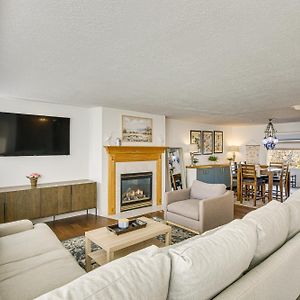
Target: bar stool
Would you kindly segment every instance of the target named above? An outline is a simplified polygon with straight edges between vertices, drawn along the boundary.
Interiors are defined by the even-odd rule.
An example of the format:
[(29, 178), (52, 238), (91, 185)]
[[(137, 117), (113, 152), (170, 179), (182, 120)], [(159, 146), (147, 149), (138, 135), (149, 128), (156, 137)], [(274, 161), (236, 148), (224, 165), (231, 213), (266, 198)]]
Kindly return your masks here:
[(237, 180), (238, 172), (238, 166), (236, 162), (232, 162), (230, 165), (230, 190), (235, 190), (236, 192), (237, 186), (238, 178)]
[(277, 178), (273, 179), (273, 186), (275, 189), (275, 197), (277, 201), (279, 198), (282, 203), (285, 197), (286, 200), (288, 196), (288, 183), (289, 185), (288, 178), (289, 166), (286, 164), (282, 166), (282, 168), (281, 173), (279, 178)]
[(241, 180), (242, 198), (248, 200), (253, 199), (254, 203), (254, 206), (256, 206), (256, 201), (260, 199), (264, 202), (265, 200), (265, 183), (261, 177), (257, 178), (257, 175), (255, 165), (243, 164), (245, 165), (241, 165)]

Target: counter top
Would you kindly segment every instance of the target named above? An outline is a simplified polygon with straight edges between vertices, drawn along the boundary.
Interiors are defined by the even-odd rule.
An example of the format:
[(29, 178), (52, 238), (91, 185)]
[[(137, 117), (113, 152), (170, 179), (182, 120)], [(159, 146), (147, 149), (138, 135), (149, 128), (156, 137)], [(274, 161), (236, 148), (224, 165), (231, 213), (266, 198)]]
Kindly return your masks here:
[(186, 166), (186, 168), (193, 168), (191, 169), (195, 168), (199, 169), (212, 168), (216, 168), (229, 167), (229, 164), (227, 164), (223, 163), (225, 164), (216, 164), (200, 165), (194, 165)]
[(37, 186), (38, 187), (32, 188), (30, 184), (21, 186), (1, 187), (0, 188), (0, 193), (17, 191), (33, 189), (45, 188), (52, 187), (56, 187), (72, 185), (80, 184), (93, 183), (94, 183), (94, 181), (86, 179), (81, 180), (65, 181), (49, 183), (45, 183), (39, 184), (39, 182)]

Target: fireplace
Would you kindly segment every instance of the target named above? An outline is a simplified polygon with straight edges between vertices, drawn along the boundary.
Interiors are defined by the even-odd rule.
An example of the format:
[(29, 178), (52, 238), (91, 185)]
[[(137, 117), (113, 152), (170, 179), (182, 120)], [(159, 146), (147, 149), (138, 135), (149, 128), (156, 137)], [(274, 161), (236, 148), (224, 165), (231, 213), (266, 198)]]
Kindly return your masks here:
[(129, 210), (148, 206), (152, 206), (152, 172), (142, 172), (140, 173), (135, 173), (121, 174), (121, 187), (120, 204), (120, 208), (121, 212)]

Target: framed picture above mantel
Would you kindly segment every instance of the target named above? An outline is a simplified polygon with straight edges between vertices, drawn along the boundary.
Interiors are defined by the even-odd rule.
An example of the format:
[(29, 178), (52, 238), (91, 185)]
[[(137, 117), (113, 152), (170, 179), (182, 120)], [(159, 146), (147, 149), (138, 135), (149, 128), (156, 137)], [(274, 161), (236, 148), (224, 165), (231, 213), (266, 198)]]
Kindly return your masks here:
[(223, 153), (223, 131), (214, 131), (214, 153)]
[(123, 115), (122, 118), (122, 141), (125, 142), (142, 142), (151, 143), (152, 141), (152, 118), (150, 118), (131, 116)]

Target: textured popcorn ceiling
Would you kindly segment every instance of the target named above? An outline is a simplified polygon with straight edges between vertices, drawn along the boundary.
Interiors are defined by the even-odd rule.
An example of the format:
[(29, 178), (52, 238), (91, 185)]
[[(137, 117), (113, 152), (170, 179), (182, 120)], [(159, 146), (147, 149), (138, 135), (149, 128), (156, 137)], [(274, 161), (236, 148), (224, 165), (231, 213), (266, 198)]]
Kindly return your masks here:
[(0, 96), (16, 97), (40, 101), (71, 104), (90, 107), (100, 105), (160, 114), (171, 117), (218, 124), (265, 123), (270, 116), (278, 122), (300, 121), (300, 112), (289, 107), (300, 103), (300, 1), (272, 0), (257, 1), (253, 0), (205, 0), (162, 0), (98, 0), (74, 1), (48, 0), (0, 0)]

